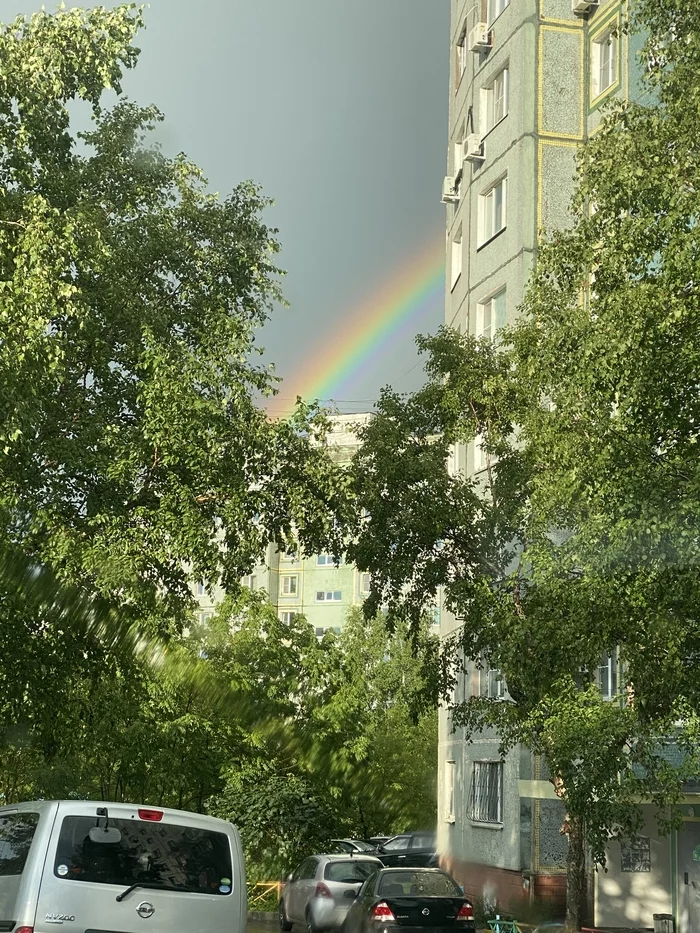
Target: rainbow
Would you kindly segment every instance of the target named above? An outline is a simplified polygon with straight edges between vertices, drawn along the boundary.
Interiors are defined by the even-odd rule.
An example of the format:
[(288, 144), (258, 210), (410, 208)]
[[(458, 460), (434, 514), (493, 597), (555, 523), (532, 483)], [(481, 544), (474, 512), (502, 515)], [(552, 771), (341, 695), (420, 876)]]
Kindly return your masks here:
[[(286, 379), (281, 395), (289, 396), (289, 389), (308, 402), (318, 400), (326, 404), (342, 397), (359, 374), (373, 364), (396, 338), (416, 328), (419, 318), (444, 301), (445, 248), (443, 235), (396, 268), (379, 289), (360, 304), (343, 315), (341, 323), (309, 353), (306, 362)], [(282, 407), (278, 396), (269, 400), (268, 410), (273, 414)]]

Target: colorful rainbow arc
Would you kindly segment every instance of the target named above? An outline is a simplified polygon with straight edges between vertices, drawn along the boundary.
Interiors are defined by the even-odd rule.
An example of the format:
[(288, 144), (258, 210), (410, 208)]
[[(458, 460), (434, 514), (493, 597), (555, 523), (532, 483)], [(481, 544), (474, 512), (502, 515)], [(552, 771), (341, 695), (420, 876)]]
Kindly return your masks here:
[[(344, 322), (309, 354), (309, 362), (285, 379), (285, 386), (306, 401), (320, 400), (325, 403), (339, 397), (362, 372), (370, 367), (385, 351), (390, 343), (416, 326), (419, 318), (444, 300), (444, 281), (445, 257), (444, 238), (440, 237), (397, 268), (381, 287), (358, 307), (344, 315)], [(274, 415), (281, 407), (279, 398), (272, 398), (267, 409)], [(283, 389), (281, 394), (288, 396), (289, 392)]]

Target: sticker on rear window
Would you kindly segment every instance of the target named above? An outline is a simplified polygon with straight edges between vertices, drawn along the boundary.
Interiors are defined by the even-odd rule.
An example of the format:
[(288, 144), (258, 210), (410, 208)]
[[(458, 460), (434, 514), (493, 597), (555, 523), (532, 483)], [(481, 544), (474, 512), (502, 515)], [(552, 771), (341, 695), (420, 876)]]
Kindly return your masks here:
[(59, 876), (63, 877), (67, 875), (69, 870), (67, 865), (61, 864), (56, 867), (56, 872)]
[(228, 894), (231, 890), (230, 886), (223, 884), (219, 886), (219, 891), (223, 894)]
[(220, 880), (220, 884), (223, 885), (230, 885), (231, 883), (231, 879), (226, 877), (222, 877)]

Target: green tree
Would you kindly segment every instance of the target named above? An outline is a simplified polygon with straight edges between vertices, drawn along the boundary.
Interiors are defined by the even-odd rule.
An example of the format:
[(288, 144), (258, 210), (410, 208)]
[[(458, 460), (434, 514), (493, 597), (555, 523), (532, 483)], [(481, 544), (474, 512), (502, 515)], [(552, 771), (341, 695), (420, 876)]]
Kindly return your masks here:
[[(335, 526), (328, 507), (343, 486), (322, 446), (309, 441), (322, 430), (321, 420), (306, 409), (287, 422), (270, 422), (255, 400), (274, 390), (270, 370), (254, 363), (255, 333), (280, 295), (274, 259), (278, 243), (259, 215), (269, 203), (252, 183), (243, 183), (223, 200), (208, 192), (202, 172), (182, 154), (172, 159), (147, 142), (148, 133), (162, 117), (154, 107), (142, 108), (119, 97), (112, 110), (101, 105), (104, 90), (120, 91), (121, 74), (137, 62), (133, 39), (142, 22), (141, 12), (131, 3), (108, 10), (42, 12), (0, 28), (0, 310), (3, 337), (0, 346), (0, 519), (4, 533), (69, 579), (116, 597), (166, 628), (184, 620), (189, 602), (188, 577), (236, 585), (271, 540), (332, 538)], [(75, 136), (71, 131), (68, 104), (77, 98), (91, 105), (94, 128)]]

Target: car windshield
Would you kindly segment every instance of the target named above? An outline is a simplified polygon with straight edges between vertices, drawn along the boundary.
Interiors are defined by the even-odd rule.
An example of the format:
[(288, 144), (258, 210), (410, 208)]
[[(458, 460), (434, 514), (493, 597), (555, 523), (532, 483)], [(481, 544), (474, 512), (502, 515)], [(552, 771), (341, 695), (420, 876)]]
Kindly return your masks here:
[(99, 841), (100, 830), (96, 831), (96, 817), (68, 816), (62, 822), (53, 870), (56, 876), (66, 880), (117, 885), (124, 888), (139, 883), (150, 884), (208, 894), (225, 895), (232, 891), (232, 867), (229, 841), (225, 834), (208, 830), (165, 823), (109, 818), (109, 836), (105, 833), (105, 841)]
[(392, 896), (441, 896), (445, 897), (462, 896), (462, 891), (454, 880), (444, 872), (434, 871), (407, 871), (388, 872), (381, 877), (379, 886), (378, 894)]
[(340, 861), (333, 861), (328, 863), (325, 868), (324, 877), (326, 880), (349, 884), (364, 882), (371, 874), (377, 870), (378, 865), (375, 860), (365, 860), (356, 858)]
[(373, 847), (361, 840), (352, 840), (352, 842), (357, 849), (361, 851), (370, 851)]
[(408, 848), (409, 838), (408, 836), (397, 836), (384, 843), (383, 848), (388, 851), (391, 850), (399, 850)]

